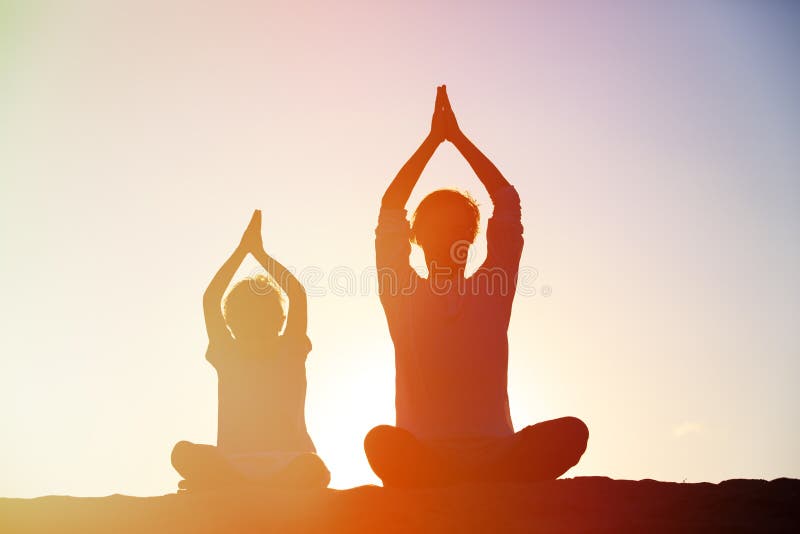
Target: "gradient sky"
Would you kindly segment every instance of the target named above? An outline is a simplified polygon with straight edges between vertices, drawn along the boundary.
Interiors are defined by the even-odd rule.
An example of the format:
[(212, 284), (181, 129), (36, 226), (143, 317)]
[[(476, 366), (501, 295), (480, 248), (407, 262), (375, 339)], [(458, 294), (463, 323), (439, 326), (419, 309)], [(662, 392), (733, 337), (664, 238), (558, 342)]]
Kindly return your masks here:
[[(359, 279), (373, 265), (373, 234), (381, 193), (427, 132), (437, 84), (446, 83), (462, 129), (490, 156), (522, 195), (526, 245), (521, 264), (529, 276), (515, 302), (510, 329), (510, 401), (515, 428), (569, 414), (586, 420), (592, 434), (586, 455), (568, 474), (714, 482), (733, 477), (800, 477), (800, 324), (800, 68), (800, 7), (790, 2), (549, 3), (491, 2), (434, 7), (428, 3), (340, 3), (175, 2), (16, 2), (0, 1), (0, 342), (0, 496), (154, 494), (174, 491), (178, 477), (169, 464), (170, 447), (178, 440), (216, 442), (216, 375), (206, 360), (201, 294), (214, 272), (235, 246), (253, 208), (263, 209), (266, 250), (305, 276), (310, 298), (307, 420), (311, 435), (332, 471), (334, 488), (375, 482), (360, 446), (364, 435), (375, 424), (394, 422), (393, 349), (376, 293)], [(435, 155), (409, 206), (435, 187), (454, 186), (472, 190), (488, 217), (489, 197), (451, 146)], [(473, 262), (486, 252), (482, 235)]]

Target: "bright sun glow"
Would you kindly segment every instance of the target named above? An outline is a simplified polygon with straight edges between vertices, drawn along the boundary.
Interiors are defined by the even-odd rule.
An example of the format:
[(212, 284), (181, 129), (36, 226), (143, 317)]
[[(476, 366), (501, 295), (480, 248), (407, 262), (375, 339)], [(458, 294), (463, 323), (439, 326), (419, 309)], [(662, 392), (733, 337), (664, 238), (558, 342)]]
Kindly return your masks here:
[[(446, 82), (464, 128), (518, 189), (523, 201), (525, 291), (514, 302), (510, 330), (509, 396), (515, 428), (569, 414), (585, 420), (591, 432), (587, 453), (569, 474), (688, 481), (800, 476), (798, 318), (800, 299), (799, 85), (795, 26), (747, 3), (615, 4), (611, 6), (488, 2), (459, 8), (359, 2), (358, 8), (323, 2), (299, 11), (293, 3), (232, 7), (227, 3), (10, 2), (0, 6), (0, 313), (1, 496), (147, 494), (174, 492), (178, 476), (170, 466), (169, 452), (176, 441), (216, 442), (217, 378), (207, 361), (201, 295), (220, 263), (232, 252), (254, 207), (263, 210), (263, 241), (268, 252), (301, 275), (309, 293), (308, 429), (338, 488), (377, 482), (363, 453), (362, 440), (372, 426), (394, 422), (394, 350), (378, 296), (360, 282), (374, 263), (374, 233), (381, 194), (429, 127), (435, 86)], [(467, 189), (476, 196), (485, 222), (492, 205), (471, 170), (451, 147), (436, 153), (408, 205), (413, 208), (427, 191), (446, 186)], [(482, 227), (475, 258), (486, 253)], [(238, 277), (256, 268), (248, 259)]]

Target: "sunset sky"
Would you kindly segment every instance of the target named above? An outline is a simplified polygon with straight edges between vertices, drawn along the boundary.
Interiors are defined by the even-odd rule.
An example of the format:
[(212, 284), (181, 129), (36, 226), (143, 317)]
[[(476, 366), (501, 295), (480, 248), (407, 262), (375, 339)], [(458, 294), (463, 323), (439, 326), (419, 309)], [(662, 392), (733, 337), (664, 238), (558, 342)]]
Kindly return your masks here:
[[(521, 285), (510, 323), (509, 395), (515, 428), (568, 414), (582, 418), (591, 430), (587, 453), (566, 476), (600, 475), (618, 478), (716, 482), (728, 478), (800, 477), (800, 180), (800, 6), (789, 2), (551, 2), (470, 2), (434, 7), (430, 2), (296, 2), (0, 1), (0, 417), (0, 496), (158, 494), (175, 491), (178, 478), (168, 460), (177, 440), (214, 444), (216, 437), (216, 375), (208, 362), (200, 296), (217, 268), (236, 245), (254, 207), (263, 210), (265, 249), (300, 274), (309, 291), (308, 429), (338, 488), (377, 482), (363, 454), (362, 439), (371, 426), (394, 422), (394, 351), (372, 279), (374, 230), (381, 194), (429, 129), (436, 86), (445, 82), (461, 127), (521, 192), (526, 241)], [(469, 167), (449, 144), (438, 150), (408, 207), (436, 188), (454, 186), (470, 190), (481, 204), (484, 226), (492, 205)], [(472, 266), (485, 256), (484, 234), (479, 235)], [(239, 274), (255, 272), (252, 257)]]

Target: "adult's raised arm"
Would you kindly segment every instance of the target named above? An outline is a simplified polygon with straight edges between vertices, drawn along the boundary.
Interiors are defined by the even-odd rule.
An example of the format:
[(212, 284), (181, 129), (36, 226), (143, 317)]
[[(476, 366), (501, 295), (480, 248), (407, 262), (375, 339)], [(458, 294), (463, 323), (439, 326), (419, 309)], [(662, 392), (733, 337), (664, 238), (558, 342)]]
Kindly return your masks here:
[(451, 141), (467, 161), (491, 197), (494, 207), (493, 214), (487, 225), (487, 257), (483, 265), (486, 269), (500, 268), (505, 273), (503, 290), (499, 294), (513, 296), (522, 249), (524, 244), (520, 200), (516, 191), (497, 168), (463, 133), (458, 125), (445, 88), (443, 94), (446, 123), (447, 139)]
[(494, 202), (496, 201), (496, 194), (503, 189), (510, 186), (510, 184), (489, 158), (482, 153), (467, 137), (461, 130), (454, 115), (445, 86), (441, 88), (446, 126), (446, 137), (459, 151), (474, 171)]
[(435, 105), (430, 132), (409, 160), (405, 163), (387, 189), (382, 200), (382, 207), (389, 209), (404, 209), (407, 202), (425, 167), (437, 148), (445, 139), (444, 106), (444, 86), (439, 86), (437, 90)]

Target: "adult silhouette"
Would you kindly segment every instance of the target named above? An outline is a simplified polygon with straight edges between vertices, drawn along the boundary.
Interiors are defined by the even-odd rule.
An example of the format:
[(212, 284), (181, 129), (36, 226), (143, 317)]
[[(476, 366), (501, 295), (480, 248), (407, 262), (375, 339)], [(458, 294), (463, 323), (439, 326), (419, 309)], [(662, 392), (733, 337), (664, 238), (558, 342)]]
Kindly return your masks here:
[[(383, 196), (375, 240), (380, 296), (395, 349), (396, 379), (396, 426), (383, 425), (370, 430), (363, 443), (370, 465), (386, 486), (429, 486), (471, 481), (525, 481), (557, 478), (578, 462), (586, 447), (589, 431), (581, 420), (569, 417), (539, 423), (515, 433), (510, 416), (507, 391), (508, 346), (507, 333), (523, 244), (519, 195), (490, 160), (460, 131), (444, 85), (437, 92), (430, 133), (396, 176)], [(444, 140), (451, 142), (467, 161), (491, 197), (495, 209), (487, 228), (488, 253), (485, 262), (470, 278), (465, 277), (467, 253), (476, 236), (479, 222), (478, 206), (468, 194), (453, 190), (437, 190), (424, 198), (408, 222), (405, 206), (427, 162)], [(409, 264), (412, 241), (423, 249), (429, 277), (421, 278)]]

